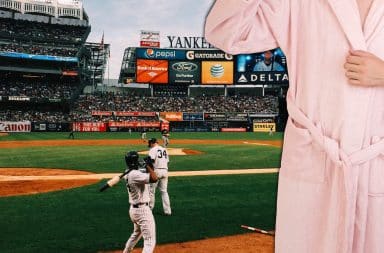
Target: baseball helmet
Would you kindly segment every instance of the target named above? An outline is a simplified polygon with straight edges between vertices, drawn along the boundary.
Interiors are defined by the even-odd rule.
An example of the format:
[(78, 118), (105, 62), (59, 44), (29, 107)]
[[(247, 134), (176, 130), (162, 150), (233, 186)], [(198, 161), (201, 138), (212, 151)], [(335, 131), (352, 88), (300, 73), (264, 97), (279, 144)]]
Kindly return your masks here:
[(151, 147), (152, 144), (157, 143), (157, 139), (156, 138), (152, 138), (148, 140), (148, 147)]
[(135, 151), (130, 151), (126, 153), (125, 157), (125, 161), (127, 166), (132, 169), (134, 168), (138, 168), (139, 162), (139, 154)]

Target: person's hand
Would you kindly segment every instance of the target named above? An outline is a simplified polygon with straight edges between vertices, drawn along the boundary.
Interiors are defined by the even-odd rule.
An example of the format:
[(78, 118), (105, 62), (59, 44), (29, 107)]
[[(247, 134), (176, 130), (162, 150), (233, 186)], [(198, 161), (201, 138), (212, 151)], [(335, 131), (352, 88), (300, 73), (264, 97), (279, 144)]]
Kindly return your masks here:
[(384, 86), (384, 61), (378, 57), (368, 52), (359, 50), (351, 50), (349, 55), (347, 57), (344, 66), (349, 83), (354, 85), (369, 86)]

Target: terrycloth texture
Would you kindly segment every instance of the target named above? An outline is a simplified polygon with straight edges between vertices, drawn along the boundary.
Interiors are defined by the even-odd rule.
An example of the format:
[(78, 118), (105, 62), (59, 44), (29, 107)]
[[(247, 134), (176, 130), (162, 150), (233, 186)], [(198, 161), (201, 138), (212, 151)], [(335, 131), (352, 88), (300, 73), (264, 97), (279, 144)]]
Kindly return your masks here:
[(279, 180), (277, 208), (275, 252), (283, 253), (384, 253), (384, 87), (365, 87), (353, 86), (348, 83), (343, 66), (350, 49), (367, 50), (384, 60), (384, 0), (374, 0), (365, 22), (362, 26), (356, 0), (217, 0), (207, 17), (205, 35), (209, 42), (227, 52), (233, 54), (258, 52), (278, 47), (282, 49), (287, 57), (290, 85), (287, 96), (288, 110), (290, 114), (286, 128)]

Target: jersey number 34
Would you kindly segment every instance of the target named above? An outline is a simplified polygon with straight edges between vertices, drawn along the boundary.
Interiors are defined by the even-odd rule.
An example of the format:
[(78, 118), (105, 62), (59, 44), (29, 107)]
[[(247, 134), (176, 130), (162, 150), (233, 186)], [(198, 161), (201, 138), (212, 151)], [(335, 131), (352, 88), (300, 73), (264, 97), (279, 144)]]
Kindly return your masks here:
[(164, 158), (162, 157), (167, 158), (167, 154), (166, 150), (161, 151), (163, 150), (157, 150), (158, 155), (156, 156), (159, 158)]

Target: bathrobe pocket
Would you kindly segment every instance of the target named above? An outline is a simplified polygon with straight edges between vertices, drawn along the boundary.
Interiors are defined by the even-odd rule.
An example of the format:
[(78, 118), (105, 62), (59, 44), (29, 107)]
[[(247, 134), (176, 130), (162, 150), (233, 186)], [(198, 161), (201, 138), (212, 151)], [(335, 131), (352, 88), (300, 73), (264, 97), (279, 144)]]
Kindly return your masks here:
[(308, 182), (317, 183), (321, 183), (325, 181), (325, 170), (326, 158), (325, 154), (313, 140), (309, 131), (294, 122), (292, 118), (288, 118), (287, 125), (285, 131), (284, 144), (283, 148), (281, 165), (280, 176), (284, 176)]
[[(371, 196), (380, 197), (384, 197), (384, 150), (378, 157), (374, 158), (371, 162), (370, 170), (369, 183), (369, 195)], [(373, 141), (374, 144), (377, 141)]]

